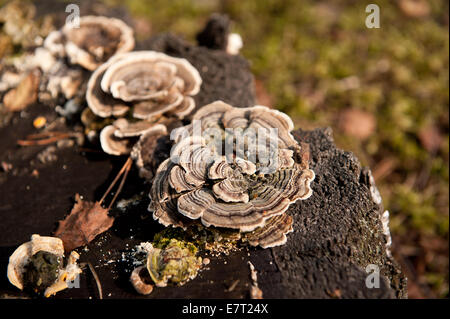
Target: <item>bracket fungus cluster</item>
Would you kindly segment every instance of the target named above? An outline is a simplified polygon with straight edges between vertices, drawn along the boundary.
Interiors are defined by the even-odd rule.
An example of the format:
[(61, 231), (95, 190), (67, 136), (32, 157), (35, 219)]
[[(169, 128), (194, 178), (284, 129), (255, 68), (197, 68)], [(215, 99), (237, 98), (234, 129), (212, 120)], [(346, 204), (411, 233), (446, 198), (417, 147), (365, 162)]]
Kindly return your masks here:
[[(79, 26), (68, 22), (59, 30), (51, 31), (38, 47), (32, 52), (26, 52), (16, 59), (2, 63), (8, 66), (12, 73), (29, 73), (38, 68), (43, 72), (40, 78), (39, 92), (38, 96), (41, 103), (54, 106), (58, 105), (57, 110), (60, 114), (65, 114), (64, 110), (60, 105), (71, 99), (77, 106), (77, 111), (81, 110), (84, 101), (87, 81), (91, 72), (115, 55), (130, 51), (134, 48), (135, 43), (133, 29), (119, 19), (100, 16), (84, 16), (79, 18)], [(2, 86), (5, 86), (2, 79), (0, 85), (0, 92)], [(70, 108), (70, 104), (63, 106)]]
[[(51, 32), (46, 38), (44, 42), (43, 48), (38, 48), (35, 53), (36, 59), (41, 68), (48, 69), (49, 75), (47, 89), (54, 98), (60, 90), (68, 100), (72, 98), (77, 91), (85, 92), (85, 83), (90, 73), (113, 56), (121, 53), (131, 51), (134, 47), (135, 43), (133, 30), (121, 20), (102, 16), (84, 16), (79, 18), (79, 25), (75, 26), (67, 23), (59, 30)], [(56, 63), (50, 63), (53, 59)]]
[[(290, 205), (300, 199), (306, 199), (312, 195), (311, 182), (315, 177), (314, 172), (308, 168), (308, 162), (303, 155), (307, 150), (297, 143), (290, 132), (293, 128), (293, 123), (286, 114), (261, 106), (245, 108), (236, 108), (221, 101), (217, 101), (203, 107), (193, 115), (192, 123), (171, 132), (176, 142), (169, 157), (157, 169), (150, 194), (151, 200), (149, 208), (154, 218), (164, 225), (184, 228), (200, 222), (203, 226), (238, 230), (251, 245), (259, 245), (264, 248), (280, 245), (286, 243), (286, 234), (292, 231), (292, 218), (285, 213)], [(268, 130), (277, 134), (269, 134), (263, 139), (259, 136)]]
[(26, 290), (49, 297), (69, 287), (68, 283), (74, 280), (82, 272), (76, 263), (79, 257), (78, 253), (72, 251), (64, 265), (64, 247), (61, 239), (54, 237), (39, 236), (35, 234), (31, 236), (31, 241), (25, 243), (19, 246), (10, 257), (7, 272), (7, 277), (12, 284), (21, 290)]
[(97, 116), (103, 118), (118, 118), (112, 124), (104, 127), (100, 135), (100, 139), (103, 150), (107, 153), (113, 155), (129, 154), (134, 143), (133, 137), (139, 137), (145, 133), (166, 134), (166, 126), (160, 123), (163, 116), (181, 119), (190, 114), (195, 107), (193, 96), (199, 92), (202, 81), (198, 71), (185, 59), (171, 57), (162, 53), (151, 51), (135, 51), (114, 56), (95, 70), (88, 83), (86, 98), (90, 110)]
[(134, 48), (135, 42), (132, 29), (122, 21), (118, 19), (100, 16), (85, 16), (80, 17), (78, 26), (66, 23), (61, 30), (51, 32), (44, 41), (44, 45), (54, 56), (63, 57), (67, 57), (71, 63), (80, 65), (86, 69), (92, 71), (116, 54), (130, 51)]

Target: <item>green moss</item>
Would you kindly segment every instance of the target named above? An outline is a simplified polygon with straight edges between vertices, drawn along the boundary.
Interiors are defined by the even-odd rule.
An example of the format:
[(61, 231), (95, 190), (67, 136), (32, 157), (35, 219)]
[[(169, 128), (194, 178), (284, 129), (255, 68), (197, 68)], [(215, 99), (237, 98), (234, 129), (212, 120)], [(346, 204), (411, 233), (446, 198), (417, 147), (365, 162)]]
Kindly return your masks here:
[[(440, 214), (438, 209), (433, 205), (435, 198), (435, 194), (429, 193), (418, 192), (404, 185), (395, 185), (392, 190), (392, 194), (389, 198), (387, 205), (394, 211), (402, 212), (402, 215), (393, 215), (393, 231), (402, 233), (414, 229), (428, 235), (436, 234), (443, 235), (448, 234), (448, 226), (449, 228), (448, 216)], [(408, 223), (406, 225), (403, 223), (397, 223), (395, 219), (404, 218), (405, 215), (408, 219)]]
[(180, 285), (184, 284), (187, 281), (196, 277), (197, 273), (200, 268), (202, 263), (202, 259), (196, 256), (197, 252), (197, 248), (191, 243), (182, 241), (175, 239), (171, 239), (167, 241), (165, 239), (160, 242), (160, 245), (164, 248), (155, 248), (149, 252), (147, 263), (147, 268), (153, 281), (154, 281), (157, 286), (166, 286), (168, 282)]
[(189, 249), (190, 253), (197, 254), (198, 249), (184, 231), (180, 228), (173, 228), (169, 227), (158, 233), (154, 237), (153, 243), (152, 243), (155, 248), (164, 249), (170, 244), (174, 245), (174, 239), (181, 247)]
[(179, 228), (174, 228), (168, 227), (155, 235), (152, 243), (154, 247), (162, 249), (166, 247), (171, 241), (173, 239), (186, 243), (187, 247), (191, 247), (197, 251), (198, 249), (216, 252), (223, 252), (225, 253), (231, 250), (237, 249), (238, 242), (240, 238), (239, 232), (234, 230), (211, 227), (206, 228), (200, 225), (189, 226), (186, 230)]
[(25, 271), (23, 275), (24, 289), (31, 292), (40, 294), (44, 292), (46, 288), (52, 285), (56, 280), (58, 275), (58, 271), (60, 267), (60, 258), (57, 256), (48, 252), (40, 251), (33, 255), (30, 259), (29, 263), (25, 267)]

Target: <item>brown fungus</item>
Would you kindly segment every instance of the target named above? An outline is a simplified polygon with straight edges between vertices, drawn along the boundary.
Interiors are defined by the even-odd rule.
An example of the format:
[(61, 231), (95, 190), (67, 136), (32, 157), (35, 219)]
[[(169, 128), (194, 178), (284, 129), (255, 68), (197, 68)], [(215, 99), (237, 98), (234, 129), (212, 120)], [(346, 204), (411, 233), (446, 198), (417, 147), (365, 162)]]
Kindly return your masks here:
[[(37, 97), (41, 103), (56, 107), (57, 112), (70, 118), (81, 108), (86, 90), (86, 83), (91, 72), (115, 55), (132, 50), (135, 42), (132, 29), (120, 20), (101, 16), (84, 16), (79, 19), (79, 27), (67, 22), (60, 30), (49, 32), (44, 41), (32, 52), (27, 52), (21, 55), (13, 64), (14, 68), (23, 71), (29, 71), (39, 67), (42, 72)], [(74, 100), (63, 107), (62, 99), (67, 100)]]
[(138, 142), (134, 145), (130, 155), (134, 161), (139, 170), (139, 176), (147, 180), (151, 180), (154, 176), (154, 172), (161, 162), (159, 159), (160, 155), (164, 152), (166, 148), (167, 136), (167, 130), (165, 126), (161, 124), (160, 129), (156, 130), (150, 130), (146, 132), (139, 138)]
[(30, 241), (19, 246), (10, 257), (7, 272), (7, 277), (12, 284), (21, 290), (29, 288), (36, 292), (43, 292), (44, 296), (48, 297), (56, 293), (69, 287), (68, 283), (74, 280), (82, 272), (76, 263), (79, 258), (78, 252), (72, 251), (67, 260), (67, 264), (63, 268), (64, 247), (61, 238), (41, 236), (33, 234)]
[(132, 150), (138, 137), (144, 134), (148, 137), (150, 135), (154, 137), (159, 136), (166, 133), (166, 127), (162, 124), (156, 124), (144, 121), (130, 122), (123, 118), (119, 118), (110, 125), (103, 128), (100, 134), (100, 142), (103, 150), (107, 153), (113, 155), (120, 155), (129, 154)]
[(146, 277), (149, 275), (144, 273), (147, 272), (146, 266), (139, 266), (133, 270), (130, 277), (130, 281), (133, 286), (138, 293), (143, 295), (147, 295), (151, 293), (153, 290), (153, 285), (148, 282)]
[(102, 117), (117, 116), (124, 115), (131, 107), (133, 117), (144, 120), (152, 120), (167, 112), (182, 118), (194, 108), (195, 104), (190, 97), (198, 93), (201, 85), (201, 79), (197, 70), (185, 59), (171, 57), (159, 52), (149, 51), (137, 51), (118, 55), (101, 66), (95, 71), (88, 83), (87, 100), (89, 106), (95, 114)]
[(71, 63), (80, 65), (86, 69), (92, 71), (105, 62), (114, 55), (119, 53), (131, 51), (135, 44), (133, 30), (122, 21), (118, 19), (101, 16), (82, 16), (79, 21), (79, 27), (75, 28), (70, 24), (65, 24), (61, 30), (50, 33), (44, 42), (44, 46), (57, 57), (68, 57)]
[(117, 128), (112, 125), (108, 125), (101, 130), (100, 137), (100, 141), (103, 151), (108, 154), (118, 156), (130, 153), (133, 146), (133, 141), (130, 139), (126, 139), (118, 138), (115, 134)]
[(195, 103), (192, 96), (198, 93), (202, 82), (199, 73), (187, 60), (168, 56), (162, 53), (151, 51), (135, 51), (116, 55), (96, 69), (93, 73), (87, 85), (86, 99), (89, 107), (95, 115), (106, 118), (110, 117), (121, 118), (112, 125), (117, 129), (113, 132), (111, 127), (105, 128), (106, 132), (103, 137), (114, 135), (124, 147), (124, 152), (107, 152), (111, 148), (102, 146), (104, 151), (110, 154), (119, 155), (129, 153), (127, 138), (140, 136), (152, 130), (162, 133), (161, 125), (169, 125), (177, 119), (181, 119), (190, 114), (195, 107)]
[(284, 213), (292, 203), (309, 198), (313, 194), (310, 184), (315, 177), (314, 172), (308, 168), (308, 163), (303, 162), (302, 148), (290, 134), (294, 126), (290, 118), (283, 113), (261, 106), (238, 109), (219, 100), (201, 108), (193, 117), (192, 124), (174, 130), (172, 136), (176, 143), (172, 149), (171, 157), (164, 161), (157, 169), (150, 194), (152, 201), (149, 208), (154, 218), (164, 225), (185, 228), (199, 220), (206, 227), (213, 227), (234, 229), (247, 234), (247, 241), (252, 245), (259, 245), (265, 248), (285, 244), (286, 234), (292, 231), (292, 218)]
[(260, 246), (263, 248), (267, 248), (282, 245), (286, 243), (287, 239), (286, 234), (287, 234), (293, 231), (293, 221), (292, 217), (287, 214), (282, 214), (269, 219), (264, 227), (258, 229), (252, 232), (246, 233), (245, 238), (251, 246)]

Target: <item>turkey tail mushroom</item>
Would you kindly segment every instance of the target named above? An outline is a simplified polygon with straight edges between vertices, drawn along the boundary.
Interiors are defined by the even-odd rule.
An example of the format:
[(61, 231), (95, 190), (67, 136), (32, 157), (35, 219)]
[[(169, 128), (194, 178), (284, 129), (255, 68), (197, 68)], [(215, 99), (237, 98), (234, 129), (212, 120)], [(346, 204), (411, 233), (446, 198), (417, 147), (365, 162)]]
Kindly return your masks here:
[[(120, 118), (112, 124), (116, 129), (113, 133), (115, 137), (120, 138), (120, 143), (124, 152), (129, 153), (131, 149), (125, 139), (142, 136), (149, 131), (162, 133), (162, 125), (170, 126), (178, 120), (190, 114), (195, 107), (193, 96), (199, 92), (202, 81), (198, 71), (185, 59), (171, 57), (162, 53), (151, 51), (136, 51), (116, 55), (96, 69), (89, 80), (87, 87), (86, 98), (89, 107), (95, 115), (107, 118), (111, 117)], [(106, 140), (102, 146), (104, 151), (113, 155), (121, 155), (124, 153), (110, 148)], [(111, 136), (112, 128), (108, 127), (103, 135), (104, 139)], [(149, 134), (144, 138), (149, 140)], [(140, 152), (136, 151), (135, 156)]]
[[(85, 16), (80, 18), (80, 23), (79, 28), (74, 28), (69, 24), (65, 24), (61, 31), (60, 30), (64, 43), (65, 52), (72, 64), (78, 64), (91, 71), (95, 70), (99, 66), (105, 62), (111, 57), (116, 54), (130, 51), (134, 48), (135, 42), (132, 29), (122, 21), (118, 19), (101, 16)], [(57, 39), (56, 35), (53, 39)]]
[[(300, 155), (303, 150), (291, 134), (294, 125), (289, 117), (284, 113), (261, 106), (238, 109), (219, 100), (199, 109), (193, 116), (193, 123), (178, 129), (173, 135), (175, 142), (171, 155), (157, 170), (150, 196), (152, 201), (150, 205), (154, 218), (166, 226), (185, 227), (189, 225), (186, 221), (201, 222), (204, 226), (234, 229), (247, 233), (249, 244), (267, 247), (285, 244), (286, 235), (292, 228), (292, 218), (285, 214), (291, 204), (299, 200), (305, 200), (312, 195), (311, 183), (316, 176)], [(205, 131), (212, 128), (220, 130), (221, 141), (237, 141), (236, 129), (246, 137), (242, 145), (249, 147), (256, 147), (257, 156), (252, 156), (256, 149), (240, 151), (237, 144), (231, 149), (233, 154), (222, 154), (222, 147), (213, 144)], [(269, 136), (269, 141), (261, 141), (247, 132), (273, 129), (276, 134)], [(199, 124), (201, 130), (196, 130), (194, 126)]]

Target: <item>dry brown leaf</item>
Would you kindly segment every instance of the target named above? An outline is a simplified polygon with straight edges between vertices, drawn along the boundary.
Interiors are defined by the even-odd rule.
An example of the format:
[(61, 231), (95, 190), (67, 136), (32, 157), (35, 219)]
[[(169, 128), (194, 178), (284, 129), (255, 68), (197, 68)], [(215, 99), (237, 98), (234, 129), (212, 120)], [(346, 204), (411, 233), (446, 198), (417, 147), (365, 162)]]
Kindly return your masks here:
[(373, 114), (361, 110), (355, 109), (347, 109), (341, 113), (339, 121), (339, 128), (346, 134), (357, 138), (363, 141), (370, 137), (375, 131), (376, 127), (376, 120)]
[(425, 149), (429, 152), (434, 153), (438, 151), (441, 146), (443, 139), (443, 137), (438, 127), (437, 127), (433, 125), (430, 125), (425, 128), (419, 131), (419, 132), (418, 136), (421, 143)]
[(16, 88), (11, 90), (7, 92), (3, 98), (3, 102), (6, 109), (13, 112), (20, 111), (24, 109), (29, 105), (33, 103), (37, 100), (37, 93), (40, 80), (40, 74), (38, 70), (34, 70), (27, 75), (19, 84)]
[(429, 3), (425, 0), (402, 0), (398, 2), (398, 3), (400, 10), (407, 16), (415, 18), (420, 18), (428, 16), (430, 13), (430, 7)]
[(97, 236), (110, 228), (114, 222), (114, 218), (108, 215), (108, 209), (102, 207), (99, 202), (93, 202), (83, 201), (77, 193), (75, 197), (76, 202), (70, 214), (63, 220), (59, 222), (59, 225), (54, 235), (63, 241), (66, 250), (70, 251), (76, 248), (87, 244)]
[(257, 79), (255, 81), (255, 89), (256, 99), (258, 104), (263, 105), (270, 107), (272, 106), (272, 98), (266, 89), (263, 82)]

